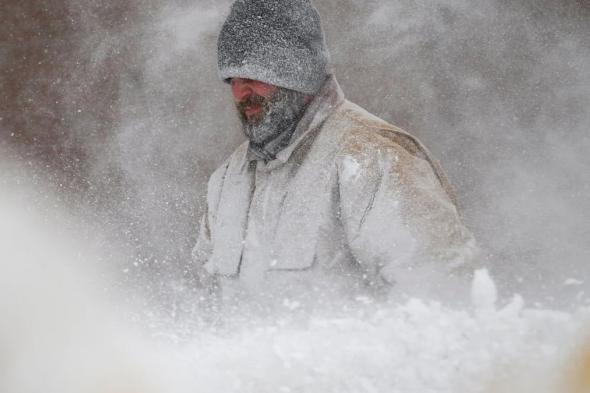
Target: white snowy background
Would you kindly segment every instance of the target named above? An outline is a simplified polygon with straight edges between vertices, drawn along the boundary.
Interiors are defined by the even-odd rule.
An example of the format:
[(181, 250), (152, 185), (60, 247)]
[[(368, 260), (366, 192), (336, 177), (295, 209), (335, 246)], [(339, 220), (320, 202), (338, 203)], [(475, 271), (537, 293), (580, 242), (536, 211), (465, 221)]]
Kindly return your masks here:
[(0, 202), (0, 392), (70, 391), (289, 392), (553, 392), (569, 355), (585, 339), (590, 272), (590, 6), (585, 0), (420, 0), (315, 0), (323, 19), (337, 77), (349, 99), (420, 137), (442, 162), (458, 190), (467, 223), (479, 239), (494, 284), (481, 275), (470, 310), (457, 310), (418, 301), (386, 307), (342, 320), (317, 318), (302, 326), (254, 323), (216, 334), (193, 327), (190, 290), (184, 274), (203, 204), (207, 176), (242, 141), (227, 87), (216, 79), (215, 39), (230, 1), (132, 1), (119, 4), (103, 1), (6, 1), (0, 11)]

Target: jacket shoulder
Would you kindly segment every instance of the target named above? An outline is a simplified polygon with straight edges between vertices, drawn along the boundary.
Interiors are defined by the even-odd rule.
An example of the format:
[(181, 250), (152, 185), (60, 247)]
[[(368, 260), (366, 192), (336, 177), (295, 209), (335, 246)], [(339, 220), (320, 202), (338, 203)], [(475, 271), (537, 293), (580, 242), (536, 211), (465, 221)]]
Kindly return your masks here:
[(353, 155), (371, 153), (385, 149), (392, 150), (398, 150), (420, 158), (426, 159), (428, 155), (424, 147), (419, 140), (407, 132), (379, 118), (352, 102), (347, 101), (337, 110), (336, 117), (342, 120), (346, 126), (339, 129), (340, 135), (342, 139), (342, 153)]
[(421, 161), (427, 163), (445, 191), (454, 203), (457, 205), (456, 194), (439, 162), (435, 159), (419, 139), (402, 129), (397, 127), (374, 115), (352, 102), (346, 101), (338, 110), (338, 115), (349, 126), (342, 128), (340, 158), (352, 158), (363, 161), (370, 161), (384, 157), (394, 155), (396, 160), (402, 160), (404, 165), (398, 167), (413, 168), (412, 162)]

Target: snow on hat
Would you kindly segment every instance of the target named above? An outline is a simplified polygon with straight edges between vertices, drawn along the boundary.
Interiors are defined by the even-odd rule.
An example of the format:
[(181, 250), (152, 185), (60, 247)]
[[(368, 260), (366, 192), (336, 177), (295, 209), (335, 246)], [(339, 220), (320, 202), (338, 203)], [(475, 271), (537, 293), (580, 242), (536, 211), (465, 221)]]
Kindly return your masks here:
[(326, 46), (319, 13), (309, 0), (236, 0), (232, 7), (230, 14), (222, 28), (218, 41), (218, 66), (220, 77), (226, 81), (234, 77), (256, 80), (307, 94), (316, 94), (327, 77), (329, 56)]

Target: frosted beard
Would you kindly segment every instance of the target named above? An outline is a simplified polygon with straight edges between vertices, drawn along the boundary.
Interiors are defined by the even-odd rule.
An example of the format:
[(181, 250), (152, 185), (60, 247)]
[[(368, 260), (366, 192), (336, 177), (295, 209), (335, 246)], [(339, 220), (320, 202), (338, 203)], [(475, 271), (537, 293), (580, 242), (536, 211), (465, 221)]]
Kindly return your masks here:
[[(260, 159), (267, 161), (275, 159), (277, 154), (288, 145), (300, 119), (306, 109), (305, 94), (284, 88), (280, 88), (270, 99), (259, 96), (253, 96), (237, 105), (238, 110), (244, 133), (250, 141), (250, 150)], [(262, 106), (262, 113), (249, 119), (245, 114), (245, 109), (251, 106)]]

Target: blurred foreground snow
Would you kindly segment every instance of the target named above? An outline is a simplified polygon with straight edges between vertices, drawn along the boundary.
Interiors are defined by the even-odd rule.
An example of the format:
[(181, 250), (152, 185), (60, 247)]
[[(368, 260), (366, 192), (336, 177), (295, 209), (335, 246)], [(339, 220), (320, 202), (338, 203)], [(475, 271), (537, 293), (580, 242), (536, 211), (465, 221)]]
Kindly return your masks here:
[(42, 206), (27, 200), (26, 196), (7, 188), (5, 182), (0, 189), (0, 357), (0, 392), (20, 393), (39, 392), (51, 393), (196, 392), (274, 392), (356, 392), (450, 392), (527, 392), (580, 393), (588, 390), (565, 387), (579, 348), (588, 329), (589, 309), (565, 312), (527, 308), (519, 296), (506, 304), (500, 304), (494, 283), (485, 271), (478, 272), (474, 281), (471, 309), (458, 310), (414, 299), (404, 304), (387, 304), (374, 309), (351, 310), (350, 318), (315, 317), (292, 325), (281, 320), (234, 325), (230, 321), (217, 331), (204, 330), (192, 332), (190, 339), (165, 340), (161, 337), (175, 337), (175, 332), (145, 332), (126, 323), (116, 299), (107, 299), (97, 274), (87, 270), (80, 259), (85, 245), (79, 234), (67, 233), (62, 222), (47, 217), (64, 217), (57, 206), (50, 203)]

